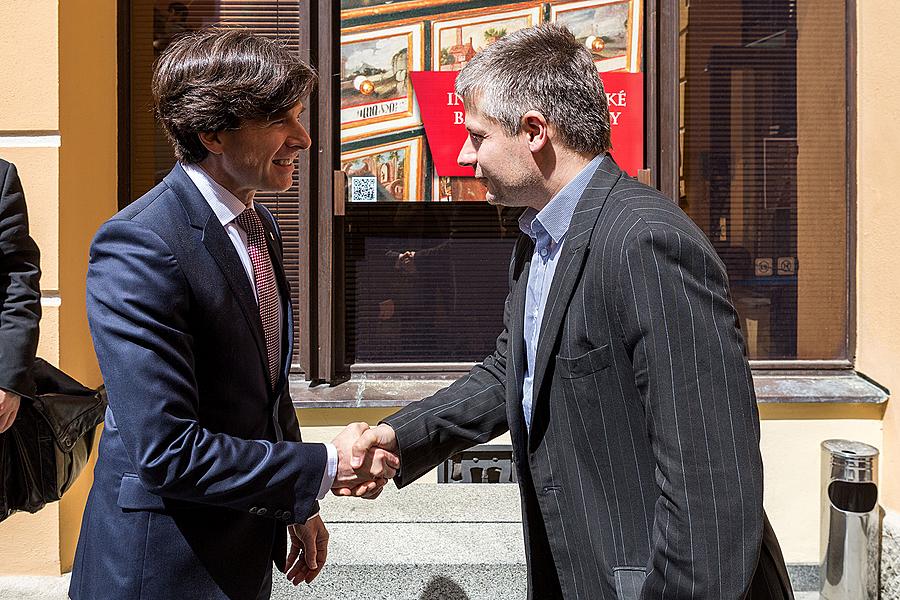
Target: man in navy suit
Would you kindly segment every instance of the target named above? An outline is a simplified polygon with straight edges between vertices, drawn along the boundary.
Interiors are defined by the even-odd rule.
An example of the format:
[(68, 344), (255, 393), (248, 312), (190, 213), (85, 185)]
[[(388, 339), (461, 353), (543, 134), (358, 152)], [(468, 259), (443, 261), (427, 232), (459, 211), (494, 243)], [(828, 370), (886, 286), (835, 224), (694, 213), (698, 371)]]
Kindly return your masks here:
[[(163, 181), (101, 227), (92, 244), (87, 284), (89, 326), (110, 400), (94, 480), (86, 508), (69, 593), (74, 600), (175, 598), (244, 599), (270, 598), (273, 560), (295, 585), (318, 575), (327, 553), (327, 532), (318, 513), (318, 501), (332, 488), (346, 495), (375, 496), (396, 467), (397, 458), (382, 452), (356, 471), (349, 467), (349, 447), (366, 426), (353, 423), (330, 444), (303, 443), (287, 386), (293, 340), (289, 286), (283, 270), (280, 232), (269, 210), (253, 200), (257, 190), (284, 191), (291, 186), (295, 160), (312, 142), (299, 121), (304, 101), (316, 80), (313, 69), (277, 43), (240, 30), (205, 30), (177, 40), (160, 57), (153, 79), (154, 106), (180, 161)], [(286, 530), (293, 541), (288, 555)]]

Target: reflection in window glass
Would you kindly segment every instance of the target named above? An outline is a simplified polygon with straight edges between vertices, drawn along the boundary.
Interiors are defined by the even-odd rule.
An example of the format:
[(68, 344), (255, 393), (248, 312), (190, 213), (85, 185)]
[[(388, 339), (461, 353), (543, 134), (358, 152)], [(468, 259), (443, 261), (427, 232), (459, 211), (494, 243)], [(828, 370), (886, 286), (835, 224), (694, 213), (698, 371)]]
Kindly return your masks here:
[(752, 359), (839, 359), (847, 357), (847, 224), (845, 105), (845, 9), (843, 0), (744, 0), (738, 3), (715, 0), (681, 0), (681, 206), (709, 236), (728, 269), (732, 294)]

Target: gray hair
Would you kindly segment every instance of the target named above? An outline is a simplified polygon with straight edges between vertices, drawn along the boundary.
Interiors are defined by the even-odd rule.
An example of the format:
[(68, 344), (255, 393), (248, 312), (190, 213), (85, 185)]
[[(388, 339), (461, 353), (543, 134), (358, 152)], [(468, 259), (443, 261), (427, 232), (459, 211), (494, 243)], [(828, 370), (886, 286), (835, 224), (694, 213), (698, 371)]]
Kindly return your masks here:
[(459, 74), (456, 83), (456, 92), (462, 99), (467, 109), (474, 110), (499, 123), (510, 136), (520, 132), (522, 116), (530, 110), (538, 111), (552, 124), (565, 144), (573, 150), (598, 155), (610, 150), (610, 121), (607, 98), (590, 53), (586, 47), (578, 43), (570, 31), (555, 22), (514, 31), (490, 45), (472, 58)]

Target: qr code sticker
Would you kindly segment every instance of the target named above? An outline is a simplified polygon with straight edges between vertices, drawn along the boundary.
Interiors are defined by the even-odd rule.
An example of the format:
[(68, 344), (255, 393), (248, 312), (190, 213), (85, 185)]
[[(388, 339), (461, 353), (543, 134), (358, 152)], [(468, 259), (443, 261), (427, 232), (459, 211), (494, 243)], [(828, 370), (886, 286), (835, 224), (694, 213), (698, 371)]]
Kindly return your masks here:
[(351, 192), (350, 196), (351, 202), (376, 202), (377, 198), (377, 178), (373, 176), (355, 176), (351, 178)]

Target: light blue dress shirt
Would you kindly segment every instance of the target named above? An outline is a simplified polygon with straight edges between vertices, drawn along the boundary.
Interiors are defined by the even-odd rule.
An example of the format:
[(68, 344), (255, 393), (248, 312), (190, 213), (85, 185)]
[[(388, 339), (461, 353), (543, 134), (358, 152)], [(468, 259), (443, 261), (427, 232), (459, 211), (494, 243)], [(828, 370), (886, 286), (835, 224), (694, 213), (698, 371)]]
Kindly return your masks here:
[(525, 302), (524, 335), (526, 354), (526, 369), (522, 391), (522, 401), (526, 427), (530, 433), (533, 398), (534, 366), (540, 331), (549, 291), (575, 208), (604, 155), (598, 155), (563, 188), (551, 200), (540, 212), (530, 208), (519, 218), (519, 228), (534, 241), (535, 247), (531, 261)]

